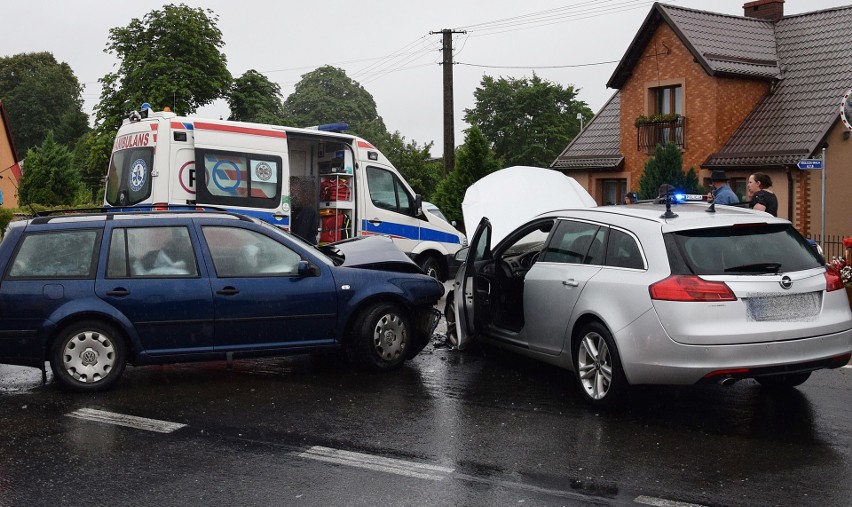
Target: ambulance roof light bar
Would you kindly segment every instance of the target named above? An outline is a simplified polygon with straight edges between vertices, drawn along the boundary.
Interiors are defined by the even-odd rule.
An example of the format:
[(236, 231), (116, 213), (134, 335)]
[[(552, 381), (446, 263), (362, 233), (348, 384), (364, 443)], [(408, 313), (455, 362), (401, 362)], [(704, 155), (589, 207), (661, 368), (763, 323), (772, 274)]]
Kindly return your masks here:
[(323, 124), (314, 126), (306, 127), (306, 129), (340, 133), (349, 130), (348, 124), (341, 122), (337, 122), (335, 123)]

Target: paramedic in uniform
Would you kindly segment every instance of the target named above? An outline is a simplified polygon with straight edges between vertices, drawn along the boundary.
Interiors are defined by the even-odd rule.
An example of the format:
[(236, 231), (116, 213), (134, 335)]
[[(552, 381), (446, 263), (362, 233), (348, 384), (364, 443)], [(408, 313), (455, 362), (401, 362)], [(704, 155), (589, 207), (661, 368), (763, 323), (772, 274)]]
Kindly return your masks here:
[(291, 176), (291, 194), (292, 198), (291, 205), (292, 207), (290, 232), (307, 242), (313, 245), (317, 245), (317, 235), (319, 227), (319, 216), (313, 190), (309, 180), (305, 180)]

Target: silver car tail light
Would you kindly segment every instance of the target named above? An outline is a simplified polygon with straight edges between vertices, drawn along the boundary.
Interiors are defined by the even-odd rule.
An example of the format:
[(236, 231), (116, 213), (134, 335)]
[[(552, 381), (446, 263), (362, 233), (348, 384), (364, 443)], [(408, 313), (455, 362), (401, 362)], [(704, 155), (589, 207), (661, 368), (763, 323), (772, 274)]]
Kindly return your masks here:
[(844, 288), (844, 284), (841, 276), (834, 268), (828, 267), (825, 272), (826, 286), (826, 292), (829, 292), (842, 289)]
[(672, 275), (649, 286), (650, 299), (657, 300), (691, 302), (707, 302), (736, 301), (737, 297), (726, 283), (715, 281), (708, 281), (693, 275)]

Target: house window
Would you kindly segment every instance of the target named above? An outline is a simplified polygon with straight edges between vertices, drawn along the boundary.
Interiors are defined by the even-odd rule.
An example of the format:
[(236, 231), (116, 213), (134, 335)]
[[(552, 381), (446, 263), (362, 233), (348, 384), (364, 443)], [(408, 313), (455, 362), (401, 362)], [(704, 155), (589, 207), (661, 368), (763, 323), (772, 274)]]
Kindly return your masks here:
[(685, 119), (683, 115), (683, 88), (680, 84), (672, 86), (649, 88), (649, 112), (648, 116), (643, 115), (636, 119), (637, 133), (637, 148), (648, 153), (653, 153), (657, 145), (664, 145), (672, 143), (682, 150), (686, 148), (685, 143)]
[(602, 196), (602, 202), (606, 205), (621, 204), (627, 191), (627, 186), (626, 179), (613, 179), (609, 180), (601, 180)]
[(677, 86), (662, 87), (653, 89), (655, 100), (655, 114), (683, 114), (683, 88), (678, 84)]

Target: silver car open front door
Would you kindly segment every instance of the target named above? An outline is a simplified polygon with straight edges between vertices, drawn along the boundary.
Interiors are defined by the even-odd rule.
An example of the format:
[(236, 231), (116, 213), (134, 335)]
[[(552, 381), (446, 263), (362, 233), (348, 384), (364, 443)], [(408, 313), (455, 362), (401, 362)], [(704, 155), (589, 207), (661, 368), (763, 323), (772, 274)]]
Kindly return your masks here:
[(454, 308), (459, 349), (463, 349), (469, 340), (480, 331), (478, 315), (482, 316), (490, 304), (490, 287), (488, 281), (476, 275), (491, 258), (490, 240), (492, 231), (490, 221), (483, 216), (475, 232), (463, 266), (458, 272), (454, 285)]

